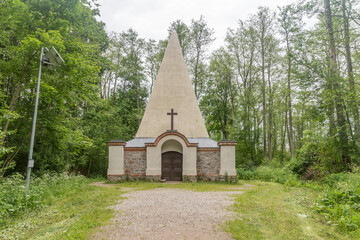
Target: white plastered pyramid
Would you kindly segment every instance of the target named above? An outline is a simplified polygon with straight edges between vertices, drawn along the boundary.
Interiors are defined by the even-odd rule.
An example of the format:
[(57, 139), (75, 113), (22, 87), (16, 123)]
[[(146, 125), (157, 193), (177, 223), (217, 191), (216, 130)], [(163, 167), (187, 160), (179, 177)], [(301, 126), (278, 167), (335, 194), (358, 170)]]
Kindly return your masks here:
[(176, 32), (172, 32), (163, 60), (160, 67), (153, 90), (137, 133), (135, 138), (155, 138), (166, 131), (171, 129), (171, 116), (167, 115), (173, 109), (178, 114), (174, 116), (174, 129), (183, 134), (188, 138), (209, 138), (208, 133), (205, 126), (192, 85), (184, 60), (178, 38)]

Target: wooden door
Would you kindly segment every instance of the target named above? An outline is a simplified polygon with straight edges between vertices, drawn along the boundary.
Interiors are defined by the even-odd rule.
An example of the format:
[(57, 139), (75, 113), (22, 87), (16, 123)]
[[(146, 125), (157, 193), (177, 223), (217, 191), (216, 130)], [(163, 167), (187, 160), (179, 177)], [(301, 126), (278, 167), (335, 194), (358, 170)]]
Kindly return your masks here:
[(177, 152), (166, 152), (162, 154), (162, 179), (166, 179), (168, 181), (182, 181), (182, 154)]

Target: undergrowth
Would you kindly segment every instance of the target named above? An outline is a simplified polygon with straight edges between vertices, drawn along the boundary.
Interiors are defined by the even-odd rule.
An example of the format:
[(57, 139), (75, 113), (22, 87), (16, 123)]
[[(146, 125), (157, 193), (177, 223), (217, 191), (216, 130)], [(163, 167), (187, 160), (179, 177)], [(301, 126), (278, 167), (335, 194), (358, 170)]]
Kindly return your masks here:
[(324, 186), (324, 190), (320, 198), (319, 198), (314, 206), (315, 210), (320, 213), (331, 223), (338, 225), (341, 230), (348, 232), (354, 231), (360, 229), (360, 174), (344, 173), (339, 173), (337, 174), (332, 174), (326, 177), (323, 181)]
[(90, 180), (82, 176), (69, 175), (65, 173), (60, 174), (54, 173), (46, 173), (39, 177), (35, 177), (31, 179), (30, 189), (26, 195), (25, 190), (25, 181), (23, 175), (17, 174), (4, 178), (0, 178), (0, 229), (4, 228), (11, 223), (13, 219), (20, 216), (26, 212), (41, 208), (45, 206), (53, 204), (57, 200), (75, 193), (81, 191), (83, 185), (89, 183)]
[(309, 188), (318, 192), (318, 197), (313, 200), (313, 210), (319, 213), (327, 220), (327, 224), (335, 225), (340, 229), (338, 230), (349, 233), (360, 231), (360, 173), (337, 173), (329, 174), (316, 181), (309, 181), (301, 180), (298, 175), (289, 170), (287, 167), (261, 166), (253, 169), (237, 168), (238, 178), (246, 180), (257, 180), (280, 183), (288, 187), (302, 187)]

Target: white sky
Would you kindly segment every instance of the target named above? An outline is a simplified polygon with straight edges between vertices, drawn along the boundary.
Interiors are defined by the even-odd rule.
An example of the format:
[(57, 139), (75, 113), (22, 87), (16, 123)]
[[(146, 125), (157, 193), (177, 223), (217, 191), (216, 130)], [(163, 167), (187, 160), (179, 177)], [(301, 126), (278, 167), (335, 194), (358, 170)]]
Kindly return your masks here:
[(283, 6), (296, 0), (98, 0), (100, 7), (101, 20), (106, 23), (106, 30), (109, 32), (113, 31), (118, 32), (126, 31), (127, 29), (132, 28), (139, 33), (139, 37), (147, 39), (161, 40), (167, 38), (168, 31), (167, 30), (171, 22), (179, 19), (189, 25), (192, 19), (199, 19), (202, 14), (209, 26), (214, 29), (216, 39), (211, 48), (217, 48), (223, 45), (224, 39), (228, 28), (236, 28), (239, 19), (246, 20), (250, 14), (255, 14), (259, 6), (267, 6), (274, 10), (279, 6)]

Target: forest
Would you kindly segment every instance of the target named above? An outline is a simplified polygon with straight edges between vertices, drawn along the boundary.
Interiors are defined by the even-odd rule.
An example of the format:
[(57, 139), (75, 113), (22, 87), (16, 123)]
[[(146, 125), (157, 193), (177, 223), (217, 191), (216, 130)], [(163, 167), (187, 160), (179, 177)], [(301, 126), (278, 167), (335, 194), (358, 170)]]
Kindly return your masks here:
[[(237, 29), (228, 29), (223, 46), (210, 52), (210, 47), (214, 40), (214, 31), (203, 16), (186, 23), (180, 20), (169, 23), (169, 33), (175, 30), (178, 34), (196, 95), (210, 135), (215, 140), (232, 139), (237, 141), (237, 167), (242, 168), (252, 168), (267, 162), (290, 163), (294, 171), (308, 179), (316, 178), (325, 173), (349, 171), (359, 163), (360, 124), (359, 109), (359, 65), (360, 51), (359, 40), (360, 16), (358, 12), (359, 1), (301, 1), (276, 9), (261, 7), (246, 19), (239, 19)], [(143, 113), (166, 47), (167, 39), (159, 41), (141, 38), (134, 28), (120, 33), (106, 33), (104, 24), (96, 19), (100, 13), (96, 5), (86, 1), (35, 1), (2, 1), (1, 12), (2, 18), (0, 27), (1, 41), (0, 76), (1, 126), (0, 177), (15, 172), (24, 173), (27, 163), (37, 80), (39, 58), (41, 47), (55, 46), (65, 61), (64, 65), (56, 70), (44, 69), (42, 75), (41, 89), (34, 151), (35, 171), (42, 172), (48, 170), (78, 172), (88, 176), (94, 174), (105, 175), (107, 166), (106, 142), (113, 139), (129, 140), (134, 137)]]
[[(236, 140), (236, 166), (239, 179), (255, 179), (266, 175), (264, 171), (292, 174), (298, 179), (319, 181), (335, 174), (360, 173), (360, 10), (360, 0), (294, 0), (292, 4), (274, 9), (262, 7), (245, 19), (239, 19), (237, 27), (227, 31), (223, 46), (217, 49), (211, 47), (215, 39), (214, 30), (202, 15), (186, 23), (180, 19), (169, 23), (168, 32), (176, 31), (205, 123), (210, 136), (213, 140), (229, 139)], [(159, 41), (143, 38), (132, 28), (122, 32), (106, 32), (104, 23), (98, 19), (101, 13), (95, 0), (0, 0), (0, 180), (18, 174), (22, 177), (26, 175), (41, 47), (55, 47), (65, 61), (61, 67), (54, 69), (43, 68), (34, 149), (34, 173), (36, 177), (50, 172), (80, 174), (89, 177), (106, 177), (108, 156), (106, 143), (113, 139), (129, 140), (134, 137), (142, 117), (167, 45), (167, 38)], [(360, 204), (360, 183), (353, 192), (356, 199), (351, 204)], [(360, 227), (360, 213), (357, 207), (356, 219), (355, 228)]]

